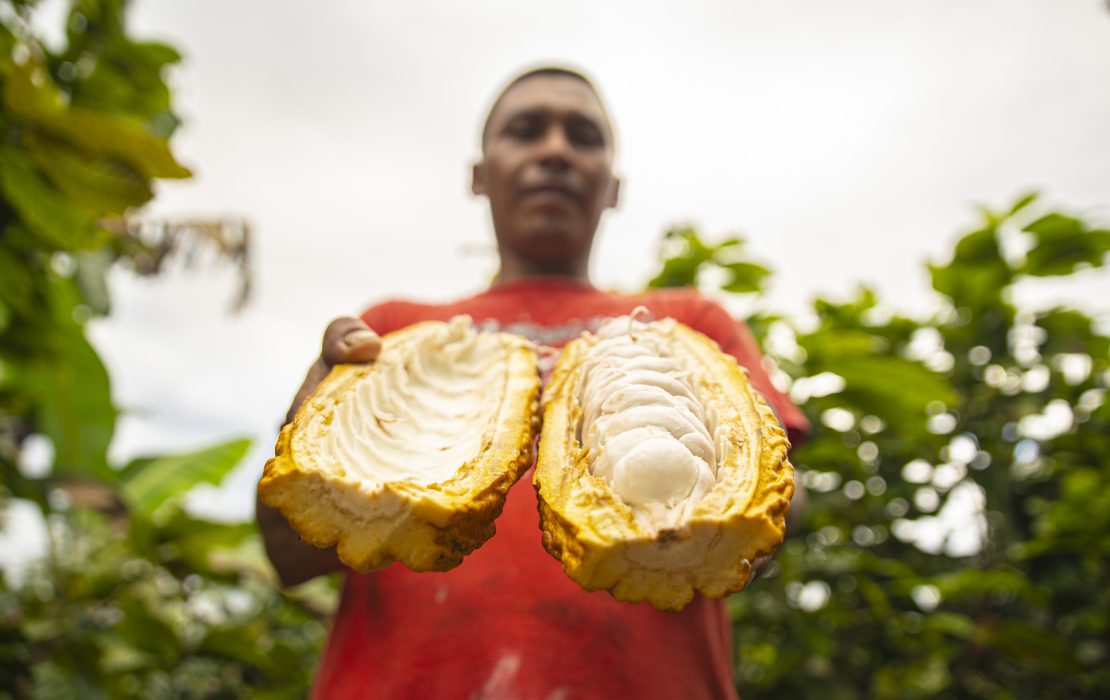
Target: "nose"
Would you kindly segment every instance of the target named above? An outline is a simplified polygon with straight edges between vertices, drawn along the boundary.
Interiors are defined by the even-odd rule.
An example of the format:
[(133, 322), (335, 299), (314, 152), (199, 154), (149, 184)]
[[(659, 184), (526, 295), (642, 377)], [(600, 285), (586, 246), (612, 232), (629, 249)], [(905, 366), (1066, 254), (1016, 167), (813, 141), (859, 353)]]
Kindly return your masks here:
[(537, 145), (536, 158), (543, 167), (555, 170), (563, 170), (569, 167), (572, 148), (562, 125), (556, 123), (550, 125)]

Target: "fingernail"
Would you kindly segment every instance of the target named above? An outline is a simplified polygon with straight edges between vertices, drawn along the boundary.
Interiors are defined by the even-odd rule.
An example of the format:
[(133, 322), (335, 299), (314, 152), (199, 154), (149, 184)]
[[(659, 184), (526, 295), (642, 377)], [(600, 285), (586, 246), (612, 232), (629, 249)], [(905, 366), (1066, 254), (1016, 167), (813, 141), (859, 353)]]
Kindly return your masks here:
[(343, 338), (343, 343), (349, 347), (359, 346), (372, 341), (376, 339), (376, 335), (370, 331), (364, 330), (355, 330), (347, 333)]

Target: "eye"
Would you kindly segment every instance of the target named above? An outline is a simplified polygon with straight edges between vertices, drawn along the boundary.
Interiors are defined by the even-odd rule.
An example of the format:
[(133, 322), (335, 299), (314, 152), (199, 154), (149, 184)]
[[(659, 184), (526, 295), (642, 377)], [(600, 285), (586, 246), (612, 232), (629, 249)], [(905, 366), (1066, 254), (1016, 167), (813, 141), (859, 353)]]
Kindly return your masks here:
[(543, 120), (533, 115), (521, 115), (514, 118), (507, 123), (505, 128), (504, 133), (513, 138), (520, 140), (529, 141), (538, 138), (542, 135), (544, 128)]
[(574, 118), (569, 121), (567, 125), (567, 137), (570, 142), (576, 145), (592, 148), (603, 146), (605, 142), (604, 137), (598, 125), (590, 119)]

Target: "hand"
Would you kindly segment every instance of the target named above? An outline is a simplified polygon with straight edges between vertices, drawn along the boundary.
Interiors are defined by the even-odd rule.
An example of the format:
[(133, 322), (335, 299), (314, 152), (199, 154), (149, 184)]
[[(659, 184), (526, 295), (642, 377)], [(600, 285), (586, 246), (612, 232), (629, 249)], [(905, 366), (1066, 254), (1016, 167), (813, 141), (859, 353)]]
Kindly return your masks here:
[[(304, 543), (279, 512), (266, 506), (256, 496), (256, 517), (268, 557), (285, 586), (295, 585), (320, 575), (343, 569), (333, 547), (320, 549)], [(324, 378), (334, 365), (344, 363), (368, 363), (376, 359), (381, 348), (381, 338), (359, 319), (351, 317), (341, 317), (332, 321), (325, 331), (320, 355), (310, 368), (286, 416), (286, 424), (292, 421), (298, 408)]]
[[(786, 536), (801, 524), (802, 515), (808, 500), (807, 493), (799, 474), (796, 471), (795, 482), (795, 489), (792, 496), (790, 508), (786, 520)], [(756, 558), (752, 563), (752, 572), (745, 588), (761, 576), (766, 567), (770, 562), (774, 554)]]
[(330, 322), (325, 331), (320, 355), (310, 368), (286, 415), (285, 424), (292, 422), (298, 408), (336, 364), (359, 364), (372, 362), (379, 354), (381, 347), (381, 338), (361, 320), (353, 317), (339, 317)]
[(766, 567), (770, 562), (773, 555), (764, 556), (758, 557), (751, 562), (751, 573), (748, 580), (744, 585), (745, 589), (761, 576)]

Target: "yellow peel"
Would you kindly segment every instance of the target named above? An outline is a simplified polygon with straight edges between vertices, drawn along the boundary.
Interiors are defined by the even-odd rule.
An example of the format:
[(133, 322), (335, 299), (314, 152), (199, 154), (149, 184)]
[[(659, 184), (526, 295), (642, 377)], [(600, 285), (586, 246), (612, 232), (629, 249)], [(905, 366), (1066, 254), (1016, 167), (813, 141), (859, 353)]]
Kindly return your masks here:
[(607, 589), (618, 600), (649, 603), (662, 610), (680, 610), (699, 592), (714, 599), (741, 589), (751, 577), (751, 561), (773, 552), (782, 543), (786, 515), (793, 490), (793, 470), (787, 459), (788, 444), (785, 433), (764, 399), (752, 388), (743, 369), (711, 340), (684, 325), (670, 322), (647, 324), (651, 332), (665, 334), (667, 354), (678, 359), (700, 398), (716, 416), (714, 438), (716, 449), (715, 482), (709, 490), (681, 508), (679, 519), (663, 526), (622, 500), (606, 479), (590, 473), (589, 450), (579, 440), (583, 410), (579, 395), (590, 374), (589, 350), (599, 339), (590, 333), (566, 346), (545, 392), (544, 420), (534, 484), (538, 492), (544, 548), (561, 561), (567, 574), (587, 590)]
[[(355, 570), (366, 571), (398, 561), (416, 571), (449, 569), (492, 536), (508, 490), (531, 465), (540, 387), (535, 352), (529, 342), (510, 334), (477, 334), (463, 316), (450, 323), (424, 322), (385, 336), (378, 360), (368, 365), (342, 365), (334, 368), (279, 435), (274, 457), (267, 462), (258, 488), (263, 503), (280, 511), (306, 542), (319, 547), (336, 546), (339, 559)], [(451, 355), (428, 381), (416, 387), (412, 375), (433, 370), (420, 366), (452, 352), (470, 354), (483, 361), (466, 364)], [(428, 460), (438, 449), (456, 461), (445, 464)], [(452, 382), (461, 367), (474, 376), (462, 383)], [(426, 429), (433, 419), (448, 427), (433, 432)], [(449, 427), (453, 413), (460, 415), (458, 431)], [(457, 344), (481, 342), (475, 350)], [(411, 441), (411, 453), (406, 457), (405, 440)]]

